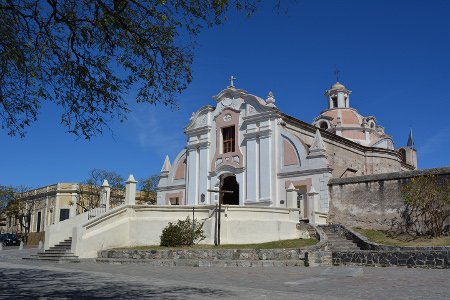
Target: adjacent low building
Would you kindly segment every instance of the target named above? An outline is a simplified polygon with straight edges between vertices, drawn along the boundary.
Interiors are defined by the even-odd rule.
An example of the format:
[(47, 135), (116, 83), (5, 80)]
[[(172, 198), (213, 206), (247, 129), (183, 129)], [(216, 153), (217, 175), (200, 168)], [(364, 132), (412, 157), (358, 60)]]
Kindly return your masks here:
[[(94, 186), (90, 186), (77, 183), (59, 183), (30, 190), (16, 194), (15, 198), (20, 202), (21, 213), (25, 215), (29, 215), (29, 218), (25, 218), (21, 225), (18, 219), (11, 215), (5, 215), (1, 223), (3, 224), (2, 231), (9, 233), (24, 234), (25, 228), (29, 226), (29, 244), (35, 244), (44, 240), (44, 232), (48, 226), (58, 223), (82, 213), (95, 207), (98, 209), (100, 205), (100, 187)], [(124, 190), (111, 190), (110, 209), (123, 204), (125, 196)], [(154, 201), (152, 195), (138, 191), (136, 197), (137, 203), (144, 203)], [(94, 216), (96, 210), (92, 210), (92, 215)]]

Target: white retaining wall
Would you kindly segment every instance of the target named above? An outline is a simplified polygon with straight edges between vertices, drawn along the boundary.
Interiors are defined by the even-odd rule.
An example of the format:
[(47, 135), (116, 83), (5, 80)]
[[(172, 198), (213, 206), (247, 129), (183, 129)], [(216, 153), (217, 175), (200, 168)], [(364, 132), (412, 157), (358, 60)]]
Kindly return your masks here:
[(84, 223), (88, 221), (88, 212), (83, 213), (65, 220), (49, 226), (46, 228), (45, 233), (44, 249), (48, 249), (53, 246), (72, 236), (72, 231), (73, 227)]
[[(97, 257), (97, 251), (113, 248), (152, 245), (160, 245), (160, 236), (164, 227), (170, 222), (175, 222), (180, 219), (192, 218), (192, 206), (147, 206), (127, 205), (116, 208), (97, 218), (72, 227), (72, 252), (81, 258), (92, 258)], [(288, 239), (301, 238), (301, 232), (295, 228), (299, 218), (299, 209), (277, 208), (268, 207), (228, 206), (223, 205), (221, 219), (221, 244), (236, 244), (257, 243)], [(203, 229), (207, 238), (201, 243), (208, 244), (214, 244), (214, 229), (215, 225), (214, 212), (215, 206), (195, 206), (195, 218), (199, 220), (206, 219)]]

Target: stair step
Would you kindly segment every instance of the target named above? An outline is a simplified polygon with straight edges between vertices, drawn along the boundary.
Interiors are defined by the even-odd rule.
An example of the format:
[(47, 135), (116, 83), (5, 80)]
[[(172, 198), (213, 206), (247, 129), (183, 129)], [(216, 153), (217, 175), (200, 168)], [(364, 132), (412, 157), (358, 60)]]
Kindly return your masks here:
[(79, 258), (70, 252), (72, 243), (72, 237), (66, 239), (58, 244), (49, 248), (43, 252), (40, 252), (35, 255), (31, 255), (31, 256), (23, 259), (40, 260), (60, 262), (65, 261), (76, 262), (80, 262)]
[(38, 252), (37, 255), (63, 255), (71, 252), (68, 251), (60, 252), (50, 252), (47, 250), (44, 252)]
[(25, 257), (22, 259), (31, 260), (40, 260), (45, 261), (62, 262), (71, 262), (78, 263), (81, 261), (77, 258), (79, 257), (69, 258), (60, 258), (42, 257)]
[(52, 254), (42, 253), (44, 254), (30, 255), (33, 257), (49, 257), (60, 258), (71, 257), (78, 258), (78, 257), (71, 253), (63, 254)]
[(328, 241), (329, 244), (344, 245), (357, 245), (357, 244), (351, 241), (346, 240), (343, 240), (339, 241)]
[(46, 253), (65, 253), (69, 252), (69, 249), (49, 249), (44, 251)]
[(362, 250), (357, 247), (330, 247), (331, 250)]
[(352, 241), (351, 239), (339, 238), (328, 238), (328, 241), (348, 241), (352, 242)]

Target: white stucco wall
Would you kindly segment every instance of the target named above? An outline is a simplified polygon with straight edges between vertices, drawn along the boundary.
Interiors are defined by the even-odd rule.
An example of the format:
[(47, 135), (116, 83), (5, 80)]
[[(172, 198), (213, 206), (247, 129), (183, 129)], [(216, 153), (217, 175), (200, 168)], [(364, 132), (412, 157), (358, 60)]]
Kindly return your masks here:
[[(112, 248), (151, 245), (159, 245), (161, 232), (169, 223), (192, 216), (192, 206), (123, 206), (113, 210), (102, 216), (95, 219), (73, 227), (72, 252), (81, 258), (95, 258), (100, 250)], [(223, 211), (221, 217), (221, 244), (237, 244), (258, 243), (286, 239), (300, 238), (302, 233), (295, 228), (299, 217), (298, 210), (294, 209), (262, 207), (228, 206), (223, 206)], [(206, 239), (201, 243), (208, 244), (214, 244), (214, 229), (215, 225), (214, 212), (215, 206), (195, 206), (195, 219), (200, 220), (205, 220), (204, 228)]]

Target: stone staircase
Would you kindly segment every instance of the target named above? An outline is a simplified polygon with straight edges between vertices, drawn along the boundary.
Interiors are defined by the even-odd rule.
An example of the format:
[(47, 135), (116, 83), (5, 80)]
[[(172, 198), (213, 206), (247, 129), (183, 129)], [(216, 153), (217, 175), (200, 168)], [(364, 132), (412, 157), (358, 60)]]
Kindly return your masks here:
[(69, 251), (71, 250), (72, 239), (71, 237), (48, 249), (43, 252), (40, 252), (35, 255), (31, 255), (31, 256), (23, 259), (38, 260), (56, 262), (80, 262), (79, 258)]
[(333, 252), (356, 251), (361, 250), (356, 243), (355, 243), (351, 240), (348, 239), (333, 228), (328, 226), (324, 226), (322, 227), (321, 227), (328, 238), (328, 250)]

